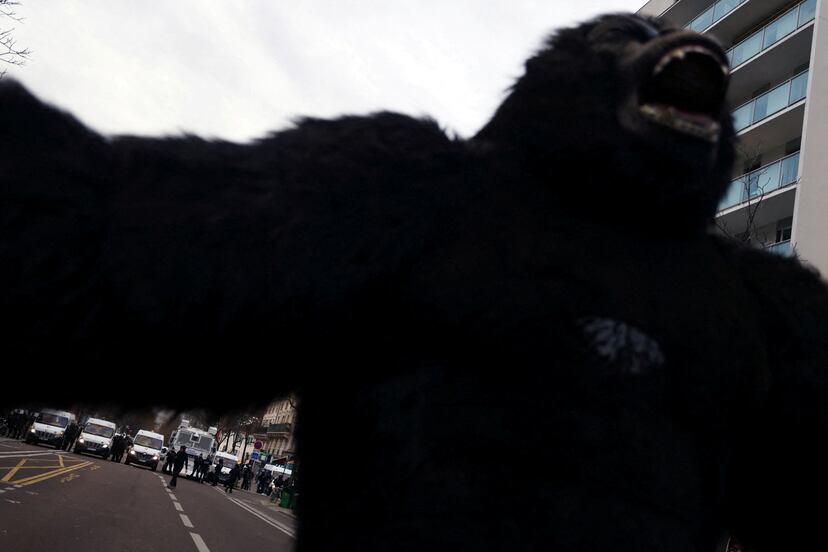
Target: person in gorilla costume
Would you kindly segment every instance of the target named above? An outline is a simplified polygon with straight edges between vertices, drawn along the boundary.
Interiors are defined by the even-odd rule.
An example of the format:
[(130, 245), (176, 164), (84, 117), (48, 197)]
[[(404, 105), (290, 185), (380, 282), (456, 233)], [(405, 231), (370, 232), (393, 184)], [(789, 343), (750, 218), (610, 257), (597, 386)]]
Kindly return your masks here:
[[(279, 370), (256, 400), (296, 388), (302, 395), (298, 434), (302, 462), (299, 551), (303, 550), (525, 550), (714, 551), (731, 533), (762, 552), (822, 542), (821, 510), (811, 504), (825, 496), (828, 435), (828, 292), (817, 274), (793, 260), (736, 245), (709, 231), (734, 161), (734, 134), (726, 101), (727, 59), (717, 42), (657, 20), (616, 13), (556, 32), (533, 57), (489, 123), (472, 139), (449, 138), (433, 121), (386, 112), (328, 120), (308, 119), (249, 145), (181, 138), (101, 137), (6, 79), (0, 86), (0, 167), (0, 295), (5, 365), (45, 370), (78, 363), (92, 373), (108, 369), (152, 371), (209, 364), (225, 369)], [(229, 405), (225, 388), (206, 384), (178, 392), (173, 382), (158, 399), (136, 392), (132, 402)], [(21, 387), (31, 397), (101, 400), (74, 378), (58, 385)]]

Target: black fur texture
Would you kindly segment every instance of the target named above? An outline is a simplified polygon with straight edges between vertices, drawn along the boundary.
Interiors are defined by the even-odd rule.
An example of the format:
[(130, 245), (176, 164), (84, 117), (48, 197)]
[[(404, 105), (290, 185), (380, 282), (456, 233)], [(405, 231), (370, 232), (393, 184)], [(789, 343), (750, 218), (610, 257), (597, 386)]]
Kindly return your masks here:
[[(828, 292), (818, 276), (795, 261), (732, 245), (708, 232), (718, 201), (729, 181), (734, 137), (726, 104), (715, 115), (723, 127), (717, 141), (707, 142), (638, 120), (629, 101), (662, 53), (680, 43), (722, 50), (707, 39), (637, 15), (610, 15), (555, 33), (534, 57), (490, 122), (471, 140), (447, 136), (434, 122), (391, 113), (326, 120), (310, 119), (249, 145), (181, 138), (101, 137), (5, 78), (0, 84), (0, 331), (5, 369), (25, 375), (3, 391), (3, 402), (99, 403), (114, 388), (125, 405), (231, 408), (248, 399), (228, 388), (245, 374), (265, 380), (252, 399), (261, 403), (294, 388), (300, 391), (301, 526), (298, 550), (420, 550), (712, 551), (729, 533), (762, 551), (786, 551), (824, 542), (820, 511), (810, 505), (827, 494)], [(198, 382), (191, 378), (194, 368), (218, 368)]]

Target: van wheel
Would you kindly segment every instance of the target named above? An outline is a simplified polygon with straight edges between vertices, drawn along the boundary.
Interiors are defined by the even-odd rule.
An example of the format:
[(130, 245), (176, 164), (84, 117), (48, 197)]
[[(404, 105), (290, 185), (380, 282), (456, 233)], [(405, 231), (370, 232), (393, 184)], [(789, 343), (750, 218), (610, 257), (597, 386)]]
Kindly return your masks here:
[(154, 464), (152, 467), (151, 471), (155, 472), (157, 468), (157, 464)]

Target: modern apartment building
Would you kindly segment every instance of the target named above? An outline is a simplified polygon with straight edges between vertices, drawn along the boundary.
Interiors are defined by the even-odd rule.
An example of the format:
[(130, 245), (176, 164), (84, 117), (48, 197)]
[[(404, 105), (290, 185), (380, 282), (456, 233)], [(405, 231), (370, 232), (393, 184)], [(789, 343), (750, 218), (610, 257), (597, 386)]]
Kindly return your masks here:
[(642, 14), (663, 17), (681, 26), (716, 37), (728, 51), (732, 71), (728, 97), (739, 139), (739, 157), (735, 167), (731, 187), (720, 205), (716, 226), (732, 235), (749, 236), (755, 244), (785, 255), (795, 254), (803, 261), (817, 268), (824, 277), (828, 277), (828, 0), (650, 0), (638, 12)]

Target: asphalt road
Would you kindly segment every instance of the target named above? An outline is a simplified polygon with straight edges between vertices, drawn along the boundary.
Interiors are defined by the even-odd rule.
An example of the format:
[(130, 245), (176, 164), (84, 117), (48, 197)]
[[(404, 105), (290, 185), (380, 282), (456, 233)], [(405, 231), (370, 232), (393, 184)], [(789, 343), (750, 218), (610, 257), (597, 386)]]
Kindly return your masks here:
[(176, 489), (168, 489), (169, 476), (143, 467), (122, 465), (94, 457), (59, 451), (47, 446), (35, 446), (0, 438), (0, 550), (21, 552), (55, 550), (68, 552), (81, 551), (234, 552), (240, 550), (266, 550), (276, 552), (287, 552), (293, 549), (296, 522), (294, 518), (270, 504), (266, 497), (236, 490), (229, 496), (220, 485), (216, 487), (179, 478)]

